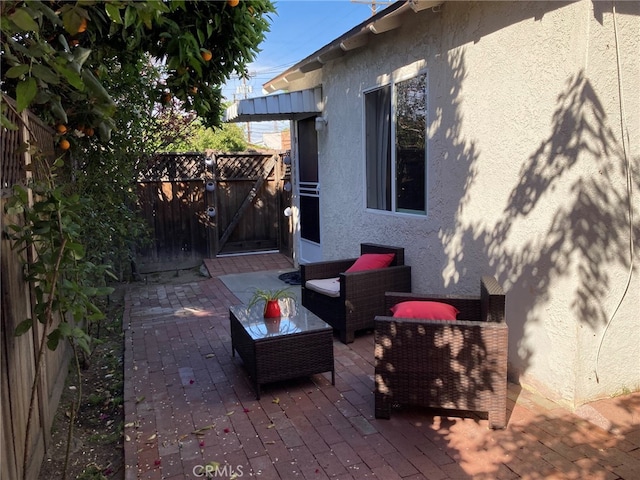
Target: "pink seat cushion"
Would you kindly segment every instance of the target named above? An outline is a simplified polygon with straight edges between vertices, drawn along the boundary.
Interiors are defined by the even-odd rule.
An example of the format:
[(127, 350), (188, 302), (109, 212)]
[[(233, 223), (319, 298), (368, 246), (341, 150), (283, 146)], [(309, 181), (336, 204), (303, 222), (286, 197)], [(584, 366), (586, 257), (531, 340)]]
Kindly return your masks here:
[(399, 318), (406, 318), (432, 320), (456, 320), (459, 310), (451, 305), (442, 302), (424, 301), (406, 301), (398, 304), (391, 308), (394, 317)]
[(362, 271), (382, 268), (386, 268), (392, 263), (396, 253), (384, 253), (382, 254), (363, 254), (356, 260), (352, 266), (347, 269), (345, 273)]

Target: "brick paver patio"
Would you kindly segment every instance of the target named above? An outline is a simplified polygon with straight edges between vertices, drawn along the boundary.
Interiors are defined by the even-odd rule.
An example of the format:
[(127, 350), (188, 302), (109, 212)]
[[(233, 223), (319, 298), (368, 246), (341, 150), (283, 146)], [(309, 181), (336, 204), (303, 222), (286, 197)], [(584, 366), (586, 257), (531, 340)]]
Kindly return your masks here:
[(505, 430), (489, 431), (485, 419), (448, 417), (443, 412), (420, 410), (395, 411), (390, 420), (376, 420), (373, 415), (373, 334), (360, 335), (353, 344), (344, 345), (335, 338), (336, 386), (331, 386), (329, 373), (263, 387), (261, 401), (257, 401), (240, 357), (231, 355), (228, 306), (240, 303), (217, 277), (224, 274), (293, 268), (287, 257), (275, 254), (217, 258), (205, 262), (213, 278), (179, 285), (145, 285), (133, 287), (127, 295), (124, 320), (125, 338), (125, 480), (204, 478), (204, 471), (219, 468), (212, 478), (313, 479), (337, 478), (424, 479), (474, 478), (479, 479), (640, 479), (640, 392), (589, 404), (574, 413), (510, 384), (508, 425)]

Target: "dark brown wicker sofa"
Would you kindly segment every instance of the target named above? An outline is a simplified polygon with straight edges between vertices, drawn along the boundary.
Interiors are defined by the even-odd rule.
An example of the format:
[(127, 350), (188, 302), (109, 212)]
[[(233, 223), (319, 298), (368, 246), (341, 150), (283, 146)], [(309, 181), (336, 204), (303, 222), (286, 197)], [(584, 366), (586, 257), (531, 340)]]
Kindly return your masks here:
[[(302, 305), (317, 315), (339, 332), (340, 340), (344, 343), (353, 342), (356, 331), (373, 327), (374, 316), (384, 312), (385, 291), (411, 292), (411, 267), (404, 264), (404, 248), (364, 243), (361, 246), (361, 254), (370, 253), (394, 253), (395, 257), (389, 267), (364, 271), (344, 273), (357, 259), (355, 258), (305, 264), (301, 264), (301, 287)], [(307, 280), (324, 279), (340, 277), (340, 297), (331, 297), (305, 287)]]
[(489, 427), (494, 428), (504, 428), (506, 423), (508, 329), (505, 319), (505, 293), (494, 277), (483, 277), (481, 281), (481, 292), (479, 297), (465, 296), (438, 296), (398, 293), (386, 293), (386, 311), (398, 303), (411, 300), (444, 302), (460, 310), (455, 321), (394, 318), (390, 316), (376, 316), (375, 321), (375, 418), (390, 418), (392, 405), (412, 405), (488, 413)]

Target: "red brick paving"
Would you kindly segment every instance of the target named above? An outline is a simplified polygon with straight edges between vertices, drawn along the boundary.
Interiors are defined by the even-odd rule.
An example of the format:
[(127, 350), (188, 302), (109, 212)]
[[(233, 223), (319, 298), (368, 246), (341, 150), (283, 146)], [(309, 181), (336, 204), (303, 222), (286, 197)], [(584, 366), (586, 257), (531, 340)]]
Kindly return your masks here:
[(415, 409), (395, 412), (390, 420), (376, 420), (373, 415), (373, 335), (360, 335), (353, 344), (344, 345), (335, 339), (336, 386), (331, 386), (329, 373), (263, 387), (261, 401), (257, 401), (239, 356), (231, 357), (228, 306), (240, 303), (216, 276), (227, 274), (292, 268), (288, 259), (276, 253), (205, 260), (212, 279), (178, 285), (147, 285), (133, 288), (127, 296), (124, 320), (125, 336), (125, 432), (130, 441), (125, 441), (125, 480), (202, 478), (203, 469), (219, 467), (217, 478), (239, 478), (253, 476), (263, 479), (357, 479), (361, 478), (402, 479), (631, 479), (640, 478), (640, 392), (589, 404), (573, 413), (511, 383), (509, 390), (509, 422), (506, 430), (489, 430), (485, 419), (448, 417), (439, 412)]

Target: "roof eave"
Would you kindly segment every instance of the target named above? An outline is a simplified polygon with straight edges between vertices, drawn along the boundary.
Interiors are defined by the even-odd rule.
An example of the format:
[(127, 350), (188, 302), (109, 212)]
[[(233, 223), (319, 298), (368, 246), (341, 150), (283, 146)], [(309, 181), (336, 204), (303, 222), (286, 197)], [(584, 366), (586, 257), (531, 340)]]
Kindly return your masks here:
[(371, 36), (381, 34), (393, 30), (401, 25), (401, 15), (410, 10), (416, 12), (441, 5), (444, 0), (405, 0), (396, 2), (355, 27), (291, 67), (274, 78), (263, 84), (263, 90), (267, 93), (272, 93), (281, 90), (286, 90), (288, 85), (293, 81), (303, 78), (306, 74), (322, 68), (326, 64), (344, 55), (349, 52), (366, 46)]

